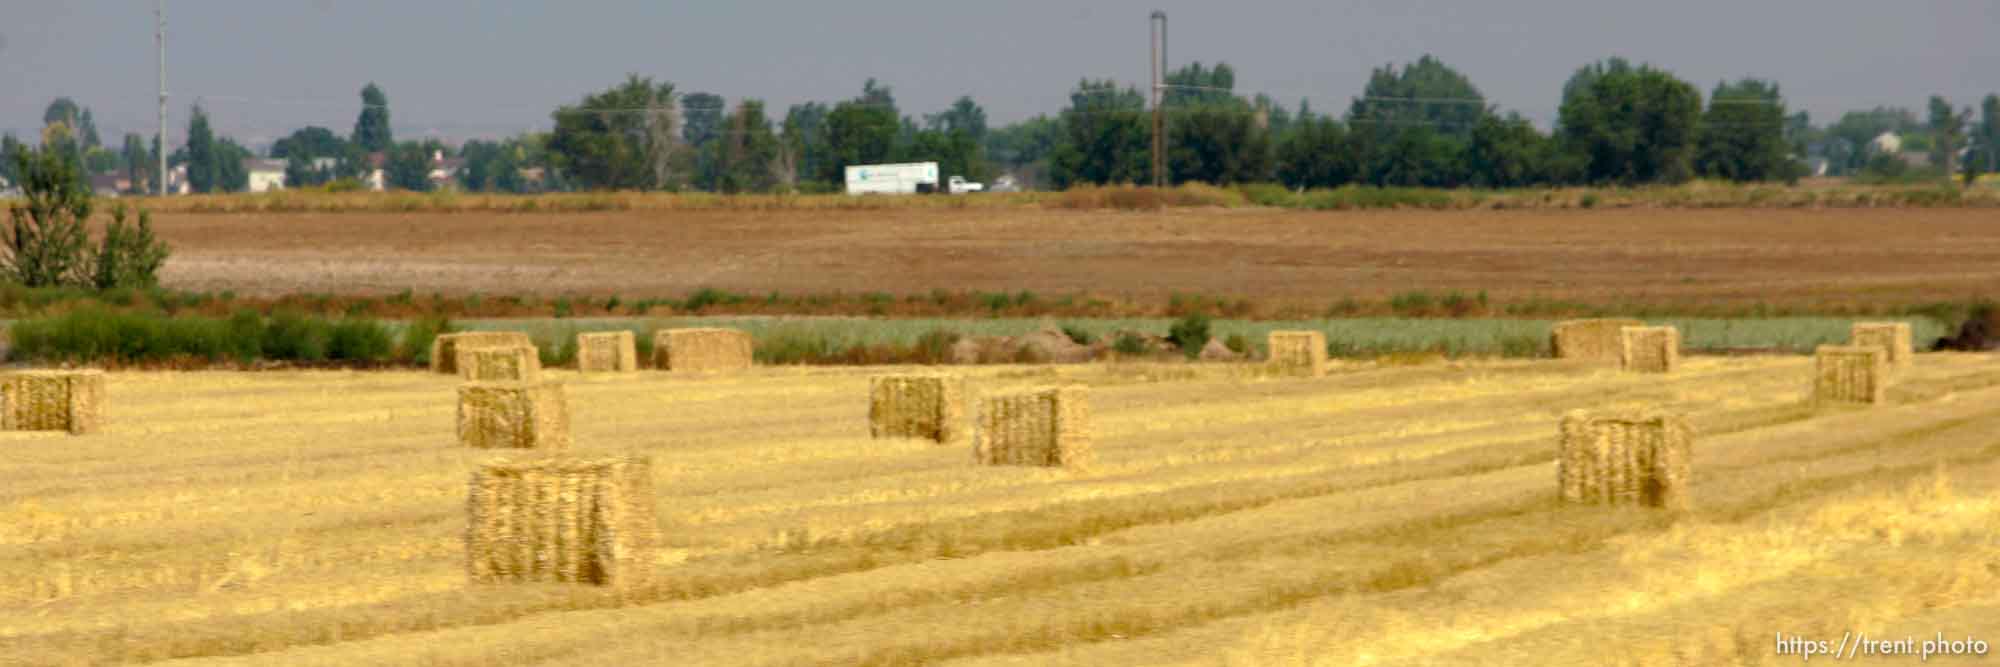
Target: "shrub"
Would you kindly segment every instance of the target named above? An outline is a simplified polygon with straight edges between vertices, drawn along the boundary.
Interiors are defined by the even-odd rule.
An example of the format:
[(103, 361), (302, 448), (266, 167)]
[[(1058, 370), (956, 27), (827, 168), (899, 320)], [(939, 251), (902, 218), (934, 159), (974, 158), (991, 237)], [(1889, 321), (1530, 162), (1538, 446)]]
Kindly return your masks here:
[(952, 346), (962, 338), (959, 333), (939, 328), (935, 328), (923, 333), (916, 339), (913, 352), (922, 363), (938, 364), (950, 361)]
[(563, 296), (556, 299), (553, 306), (553, 316), (556, 318), (568, 318), (572, 316), (573, 312), (573, 306), (571, 300), (568, 296)]
[(1248, 355), (1251, 350), (1251, 343), (1242, 333), (1232, 333), (1224, 341), (1225, 346), (1233, 352), (1240, 354)]
[(1298, 206), (1301, 198), (1298, 194), (1279, 184), (1267, 183), (1255, 183), (1239, 186), (1238, 190), (1249, 203), (1260, 206), (1279, 207), (1289, 208)]
[(1135, 356), (1143, 355), (1149, 351), (1145, 340), (1139, 336), (1129, 333), (1123, 333), (1113, 342), (1113, 350), (1122, 355)]
[(458, 330), (447, 317), (434, 316), (422, 318), (409, 322), (404, 330), (397, 358), (413, 362), (419, 365), (428, 365), (430, 361), (431, 348), (438, 335)]
[(1168, 340), (1177, 346), (1190, 358), (1197, 356), (1210, 337), (1210, 319), (1206, 314), (1195, 313), (1183, 317), (1170, 326)]
[(323, 319), (311, 318), (294, 311), (287, 310), (273, 314), (266, 326), (262, 340), (263, 358), (303, 361), (321, 361), (327, 358), (331, 326)]
[(1061, 327), (1062, 332), (1071, 340), (1076, 343), (1082, 345), (1090, 345), (1095, 341), (1095, 337), (1087, 330), (1078, 325), (1072, 324), (1066, 324)]
[(135, 225), (128, 226), (126, 207), (121, 204), (114, 208), (111, 222), (107, 224), (102, 238), (94, 257), (89, 260), (93, 285), (99, 289), (122, 287), (153, 288), (158, 282), (158, 271), (164, 264), (170, 252), (166, 244), (155, 237), (150, 224), (150, 212), (141, 210)]

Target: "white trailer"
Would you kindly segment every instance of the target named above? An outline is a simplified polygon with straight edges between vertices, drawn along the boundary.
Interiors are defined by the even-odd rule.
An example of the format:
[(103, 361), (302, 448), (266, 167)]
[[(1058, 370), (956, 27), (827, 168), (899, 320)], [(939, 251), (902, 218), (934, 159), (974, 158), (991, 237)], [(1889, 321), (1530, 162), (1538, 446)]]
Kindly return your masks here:
[(920, 186), (930, 186), (924, 190), (935, 190), (939, 183), (937, 162), (922, 162), (916, 163), (861, 165), (852, 165), (845, 168), (845, 190), (849, 195), (870, 194), (914, 194), (920, 192)]

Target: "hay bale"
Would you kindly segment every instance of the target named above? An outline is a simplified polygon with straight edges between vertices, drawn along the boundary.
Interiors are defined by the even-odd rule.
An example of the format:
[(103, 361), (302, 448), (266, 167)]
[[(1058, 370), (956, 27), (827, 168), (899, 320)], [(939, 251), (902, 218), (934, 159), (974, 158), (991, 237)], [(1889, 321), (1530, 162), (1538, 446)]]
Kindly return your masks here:
[(484, 464), (470, 476), (466, 541), (468, 576), (474, 583), (580, 583), (628, 589), (650, 583), (657, 540), (650, 460), (643, 457), (592, 459), (554, 458), (527, 461), (495, 460)]
[(1042, 388), (1025, 392), (988, 397), (984, 401), (978, 431), (974, 437), (975, 462), (984, 465), (1023, 465), (1079, 468), (1088, 466), (1092, 459), (1087, 388), (1080, 386)]
[(872, 438), (888, 438), (895, 437), (931, 439), (939, 443), (948, 443), (962, 438), (966, 395), (964, 378), (956, 375), (930, 374), (873, 376), (870, 380), (870, 430)]
[(0, 409), (0, 429), (29, 431), (46, 430), (68, 431), (73, 434), (84, 434), (97, 431), (100, 425), (100, 409), (104, 393), (105, 377), (101, 370), (35, 370), (13, 371), (0, 376), (0, 402), (4, 402), (4, 409)]
[(1679, 359), (1680, 335), (1675, 327), (1628, 327), (1621, 328), (1621, 367), (1628, 371), (1658, 373), (1671, 373), (1677, 368)]
[(1644, 322), (1634, 319), (1618, 318), (1569, 320), (1558, 322), (1553, 326), (1551, 337), (1553, 355), (1560, 359), (1571, 359), (1616, 364), (1622, 363), (1623, 343), (1622, 330), (1626, 327), (1644, 327)]
[(654, 360), (656, 368), (672, 371), (713, 371), (747, 369), (752, 366), (753, 343), (748, 333), (739, 330), (722, 328), (688, 328), (662, 330), (655, 333)]
[(577, 333), (577, 363), (579, 371), (587, 373), (596, 372), (633, 372), (637, 370), (637, 357), (635, 337), (632, 331)]
[(1814, 400), (1819, 403), (1851, 403), (1878, 404), (1885, 401), (1889, 372), (1887, 350), (1877, 346), (1843, 346), (1821, 345), (1815, 351), (1816, 378), (1814, 389)]
[(483, 449), (492, 448), (566, 450), (571, 442), (565, 391), (560, 383), (494, 382), (474, 382), (459, 386), (457, 437), (463, 446)]
[(1908, 322), (1862, 322), (1851, 325), (1850, 346), (1871, 346), (1884, 348), (1887, 354), (1887, 363), (1892, 370), (1905, 370), (1914, 362), (1914, 351), (1912, 329)]
[(462, 332), (437, 335), (432, 344), (430, 360), (430, 368), (432, 372), (454, 374), (459, 372), (456, 365), (458, 348), (462, 346), (523, 345), (532, 346), (532, 342), (526, 333), (510, 331), (484, 331), (480, 332)]
[(469, 381), (512, 381), (531, 382), (539, 380), (540, 367), (539, 352), (534, 346), (505, 345), (468, 346), (461, 343), (457, 348), (455, 365), (462, 379)]
[(1272, 331), (1266, 336), (1270, 365), (1281, 374), (1317, 377), (1325, 374), (1327, 366), (1327, 346), (1324, 332), (1316, 331)]
[(1694, 431), (1681, 416), (1645, 413), (1617, 413), (1595, 414), (1575, 410), (1562, 418), (1559, 431), (1558, 480), (1561, 500), (1573, 503), (1623, 505), (1686, 509), (1689, 503), (1690, 453)]

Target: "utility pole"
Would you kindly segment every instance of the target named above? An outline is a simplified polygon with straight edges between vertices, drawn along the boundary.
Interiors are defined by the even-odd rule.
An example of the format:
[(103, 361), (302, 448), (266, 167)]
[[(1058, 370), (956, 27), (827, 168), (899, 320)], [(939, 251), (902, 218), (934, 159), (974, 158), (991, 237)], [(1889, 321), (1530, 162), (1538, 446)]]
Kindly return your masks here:
[(1151, 14), (1152, 40), (1152, 102), (1153, 108), (1152, 131), (1152, 165), (1153, 183), (1155, 187), (1164, 187), (1166, 183), (1165, 136), (1165, 126), (1163, 108), (1166, 66), (1167, 17), (1164, 11), (1156, 10)]
[(168, 97), (166, 82), (164, 0), (156, 0), (156, 41), (158, 49), (158, 166), (157, 181), (159, 194), (163, 197), (168, 194), (167, 150), (167, 109)]

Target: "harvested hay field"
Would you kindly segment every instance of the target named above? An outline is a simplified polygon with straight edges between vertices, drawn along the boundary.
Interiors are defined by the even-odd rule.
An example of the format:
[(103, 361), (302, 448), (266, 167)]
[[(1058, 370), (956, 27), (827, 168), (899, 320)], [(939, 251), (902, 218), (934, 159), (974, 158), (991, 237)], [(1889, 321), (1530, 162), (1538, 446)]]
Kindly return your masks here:
[[(1921, 354), (1873, 410), (1814, 409), (1809, 357), (1691, 357), (1671, 376), (1556, 362), (1491, 362), (1395, 367), (1334, 361), (1326, 378), (1276, 378), (1252, 364), (983, 367), (964, 371), (985, 393), (1072, 384), (1090, 387), (1094, 466), (1086, 471), (972, 464), (967, 448), (869, 436), (865, 401), (871, 375), (918, 370), (761, 367), (718, 377), (544, 371), (571, 393), (575, 458), (650, 457), (658, 542), (648, 582), (628, 588), (469, 582), (466, 548), (468, 479), (494, 452), (455, 445), (454, 377), (422, 372), (111, 372), (99, 434), (0, 432), (0, 655), (17, 664), (103, 664), (204, 657), (202, 664), (343, 665), (674, 664), (1245, 665), (1735, 664), (1770, 653), (1773, 631), (1837, 640), (1844, 631), (2000, 639), (2000, 444), (2000, 358), (1983, 354)], [(1555, 466), (1560, 418), (1574, 411), (1657, 410), (1685, 416), (1694, 431), (1689, 513), (1560, 502)]]
[(748, 294), (863, 293), (892, 286), (917, 294), (936, 288), (1053, 294), (1088, 292), (1160, 302), (1175, 292), (1226, 295), (1321, 310), (1342, 297), (1381, 298), (1404, 291), (1486, 290), (1497, 303), (1542, 299), (1670, 304), (1754, 303), (1815, 305), (1959, 300), (2000, 283), (2000, 230), (1990, 209), (1713, 209), (1394, 211), (1313, 212), (1264, 209), (1176, 209), (1154, 212), (1077, 211), (975, 207), (966, 209), (624, 211), (588, 213), (164, 213), (156, 216), (155, 230), (175, 248), (162, 276), (168, 287), (268, 296), (306, 292), (492, 294), (679, 296), (705, 286)]

